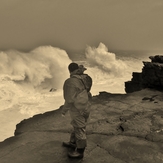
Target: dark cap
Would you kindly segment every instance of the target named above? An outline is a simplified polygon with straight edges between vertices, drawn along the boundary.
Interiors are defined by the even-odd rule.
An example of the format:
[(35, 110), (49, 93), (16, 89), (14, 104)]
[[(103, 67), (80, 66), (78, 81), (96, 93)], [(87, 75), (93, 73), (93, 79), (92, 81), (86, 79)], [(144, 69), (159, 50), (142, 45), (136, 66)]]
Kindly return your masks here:
[(77, 63), (76, 63), (73, 62), (69, 64), (68, 68), (70, 73), (78, 69), (79, 69), (79, 67)]

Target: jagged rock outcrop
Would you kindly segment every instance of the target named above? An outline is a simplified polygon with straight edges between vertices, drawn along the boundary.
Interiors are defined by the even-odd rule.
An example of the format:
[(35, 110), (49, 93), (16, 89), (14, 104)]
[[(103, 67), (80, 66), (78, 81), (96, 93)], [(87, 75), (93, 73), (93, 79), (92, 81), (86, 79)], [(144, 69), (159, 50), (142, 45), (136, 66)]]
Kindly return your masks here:
[(137, 72), (133, 72), (132, 74), (132, 78), (131, 81), (129, 81), (125, 82), (125, 92), (127, 93), (131, 93), (132, 92), (141, 90), (143, 88), (142, 83), (142, 73)]
[(163, 90), (163, 63), (149, 62), (144, 62), (143, 61), (144, 65), (142, 72), (142, 77), (143, 83), (142, 83), (144, 88), (152, 88), (156, 89)]
[(85, 163), (161, 163), (163, 162), (163, 97), (163, 92), (147, 89), (143, 89), (143, 90), (127, 94), (113, 94), (105, 92), (100, 92), (99, 96), (94, 96), (92, 101), (90, 118), (88, 123), (87, 130), (88, 145), (85, 152), (85, 156), (83, 160), (72, 160), (67, 157), (67, 149), (61, 145), (63, 141), (69, 140), (69, 134), (72, 128), (70, 124), (70, 117), (68, 113), (65, 118), (61, 117), (61, 108), (57, 110), (37, 115), (29, 119), (24, 120), (16, 126), (15, 136), (5, 140), (6, 141), (0, 143), (0, 163), (69, 163), (71, 162), (76, 163), (80, 162)]
[(150, 58), (152, 62), (157, 63), (163, 63), (163, 56), (157, 55), (156, 56), (152, 56), (148, 57)]
[(143, 65), (142, 73), (139, 73), (133, 72), (133, 76), (131, 81), (129, 81), (125, 82), (125, 89), (126, 93), (130, 93), (136, 91), (138, 91), (145, 88), (151, 88), (161, 90), (163, 90), (163, 56), (155, 55), (157, 56), (153, 56), (149, 57), (151, 60), (151, 62), (143, 62), (144, 66)]

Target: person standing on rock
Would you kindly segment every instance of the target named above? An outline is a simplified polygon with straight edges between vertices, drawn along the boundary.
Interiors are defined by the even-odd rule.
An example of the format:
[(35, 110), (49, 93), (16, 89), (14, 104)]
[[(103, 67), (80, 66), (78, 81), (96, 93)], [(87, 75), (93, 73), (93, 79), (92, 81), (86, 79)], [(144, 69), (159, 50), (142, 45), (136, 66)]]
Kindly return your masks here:
[(63, 146), (66, 147), (72, 147), (75, 149), (74, 150), (68, 153), (68, 156), (72, 158), (82, 158), (84, 155), (84, 151), (87, 145), (86, 134), (86, 126), (87, 120), (89, 117), (90, 111), (89, 109), (90, 105), (90, 101), (92, 96), (90, 92), (92, 84), (92, 78), (87, 74), (83, 74), (86, 69), (83, 65), (77, 65), (79, 64), (72, 62), (74, 63), (69, 64), (68, 69), (70, 73), (70, 78), (67, 79), (64, 84), (63, 89), (63, 94), (65, 101), (64, 105), (62, 109), (62, 116), (65, 116), (66, 112), (69, 110), (70, 115), (71, 119), (71, 124), (73, 127), (73, 132), (71, 133), (70, 140), (69, 142), (63, 142)]

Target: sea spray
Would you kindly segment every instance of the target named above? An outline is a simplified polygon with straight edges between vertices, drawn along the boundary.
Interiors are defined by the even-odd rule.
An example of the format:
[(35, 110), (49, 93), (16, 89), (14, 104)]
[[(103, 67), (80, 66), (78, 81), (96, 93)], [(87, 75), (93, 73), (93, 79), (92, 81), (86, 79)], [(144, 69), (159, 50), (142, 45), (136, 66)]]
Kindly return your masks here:
[(71, 61), (65, 51), (58, 48), (56, 48), (49, 46), (42, 46), (44, 47), (39, 47), (28, 53), (25, 53), (14, 50), (3, 52), (0, 53), (0, 68), (1, 66), (0, 73), (2, 75), (6, 75), (12, 80), (16, 82), (27, 82), (35, 87), (39, 86), (42, 84), (45, 86), (61, 88), (64, 80), (69, 75), (67, 70), (67, 66)]
[(108, 48), (102, 43), (101, 42), (97, 48), (96, 48), (88, 46), (86, 50), (86, 56), (87, 60), (91, 67), (97, 67), (101, 70), (109, 74), (112, 74), (118, 76), (122, 76), (126, 70), (127, 68), (126, 64), (121, 60), (116, 59), (116, 55), (113, 53), (108, 52)]
[(87, 71), (91, 76), (93, 80), (93, 84), (92, 91), (93, 94), (98, 94), (100, 90), (101, 91), (106, 91), (114, 93), (116, 92), (119, 93), (124, 93), (124, 81), (126, 76), (127, 66), (125, 62), (121, 60), (116, 58), (116, 54), (109, 52), (107, 47), (102, 43), (100, 43), (98, 47), (93, 47), (87, 46), (85, 54), (86, 54), (86, 59), (87, 65), (89, 68)]
[[(64, 103), (62, 87), (65, 80), (69, 77), (69, 73), (67, 67), (71, 61), (65, 51), (61, 49), (49, 46), (42, 46), (33, 50), (28, 53), (24, 53), (16, 50), (12, 50), (0, 52), (0, 119), (1, 127), (0, 131), (1, 135), (0, 140), (2, 140), (14, 134), (15, 125), (25, 118), (28, 118), (36, 114), (43, 113), (47, 111), (55, 110), (60, 107)], [(84, 72), (89, 74), (93, 79), (93, 85), (91, 91), (93, 95), (97, 95), (101, 91), (105, 91), (113, 93), (125, 93), (124, 88), (124, 82), (131, 79), (133, 70), (134, 72), (141, 71), (142, 63), (141, 56), (137, 58), (130, 57), (135, 54), (130, 54), (124, 57), (121, 53), (117, 59), (117, 54), (109, 52), (107, 48), (104, 44), (100, 43), (100, 44), (97, 48), (91, 47), (87, 47), (86, 52), (86, 60), (78, 61), (79, 64), (84, 64), (88, 69)], [(49, 90), (53, 87), (55, 91), (51, 92)]]
[[(47, 110), (46, 106), (45, 108), (39, 107), (45, 104), (46, 97), (45, 97), (51, 88), (55, 88), (57, 91), (50, 94), (52, 96), (56, 94), (53, 104), (54, 104), (53, 108), (57, 107), (58, 109), (59, 105), (63, 104), (63, 100), (59, 100), (62, 102), (58, 102), (58, 97), (61, 97), (62, 93), (62, 87), (65, 79), (69, 77), (67, 66), (72, 61), (69, 59), (68, 54), (64, 50), (57, 48), (49, 46), (42, 46), (33, 50), (28, 53), (24, 53), (19, 51), (13, 50), (9, 50), (4, 52), (0, 52), (0, 110), (6, 110), (11, 108), (17, 105), (19, 111), (23, 114), (27, 114), (31, 116), (37, 113), (41, 113)], [(50, 106), (48, 109), (51, 110)], [(54, 101), (57, 99), (57, 102)]]

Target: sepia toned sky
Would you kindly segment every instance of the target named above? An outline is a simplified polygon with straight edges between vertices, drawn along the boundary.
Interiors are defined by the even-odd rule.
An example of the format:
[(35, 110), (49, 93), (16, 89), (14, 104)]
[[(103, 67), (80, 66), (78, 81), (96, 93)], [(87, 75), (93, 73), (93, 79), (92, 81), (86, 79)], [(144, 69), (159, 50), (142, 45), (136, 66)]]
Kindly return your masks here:
[(105, 44), (109, 49), (120, 50), (163, 50), (163, 0), (0, 0), (0, 50), (13, 49), (23, 50), (27, 51), (42, 45), (50, 45), (62, 48), (64, 49), (79, 50), (85, 49), (87, 45), (96, 46), (101, 42)]

